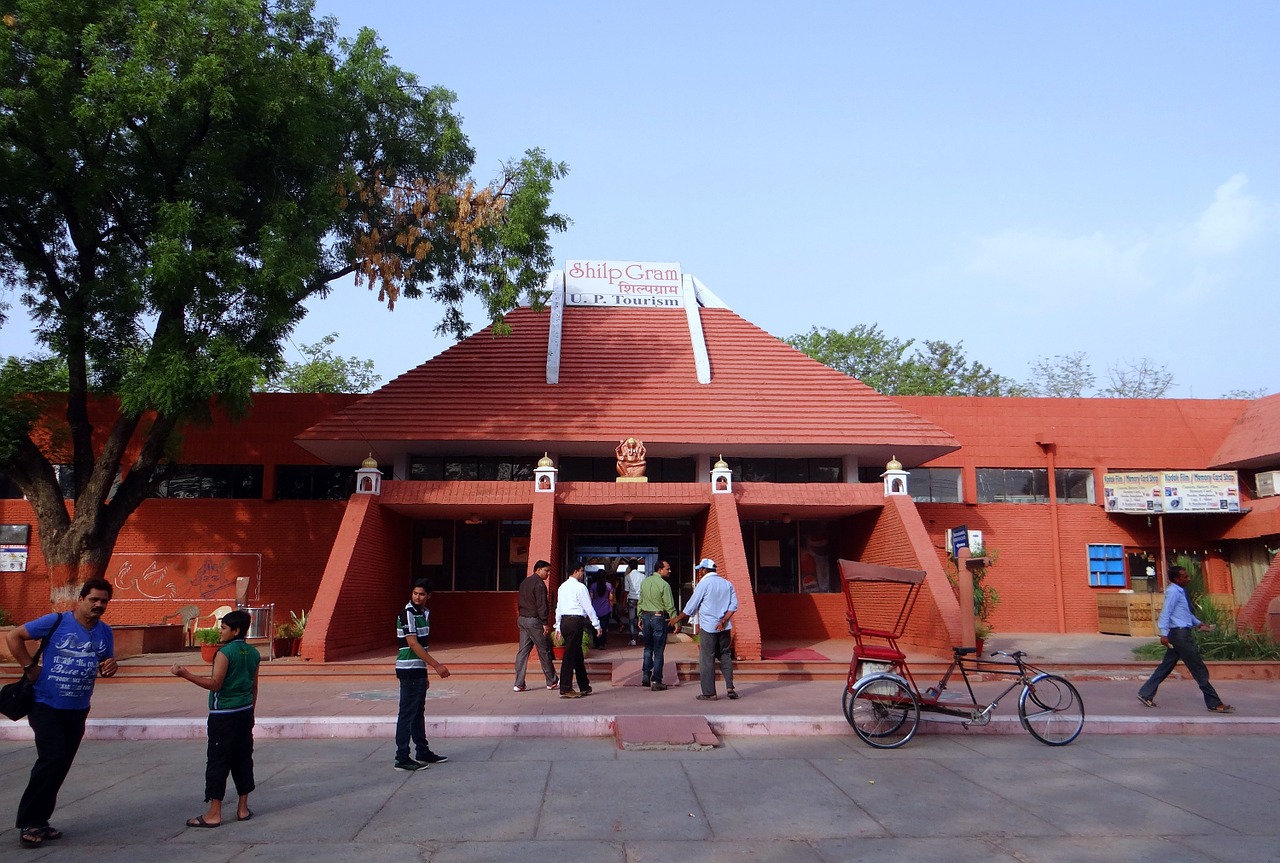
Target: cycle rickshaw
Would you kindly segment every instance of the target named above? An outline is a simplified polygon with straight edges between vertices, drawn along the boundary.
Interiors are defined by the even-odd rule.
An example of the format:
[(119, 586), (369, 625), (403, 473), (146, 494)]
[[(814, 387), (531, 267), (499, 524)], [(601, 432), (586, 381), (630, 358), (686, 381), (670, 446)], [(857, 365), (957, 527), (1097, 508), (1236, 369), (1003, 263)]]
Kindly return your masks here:
[[(1010, 661), (982, 658), (973, 647), (954, 647), (952, 661), (939, 682), (921, 692), (899, 645), (925, 580), (925, 572), (840, 559), (839, 564), (848, 606), (848, 620), (855, 644), (842, 701), (844, 715), (860, 739), (873, 747), (888, 749), (903, 746), (915, 735), (922, 712), (960, 718), (964, 727), (986, 725), (1003, 697), (1021, 685), (1017, 711), (1022, 725), (1034, 738), (1048, 745), (1063, 746), (1077, 738), (1084, 724), (1084, 705), (1078, 692), (1069, 681), (1026, 662), (1022, 651), (994, 653), (990, 656), (1007, 656)], [(982, 704), (973, 692), (974, 679), (988, 680), (1008, 677), (1012, 680), (994, 699)], [(948, 692), (948, 685), (955, 685), (956, 692)], [(963, 692), (954, 681), (963, 681)]]

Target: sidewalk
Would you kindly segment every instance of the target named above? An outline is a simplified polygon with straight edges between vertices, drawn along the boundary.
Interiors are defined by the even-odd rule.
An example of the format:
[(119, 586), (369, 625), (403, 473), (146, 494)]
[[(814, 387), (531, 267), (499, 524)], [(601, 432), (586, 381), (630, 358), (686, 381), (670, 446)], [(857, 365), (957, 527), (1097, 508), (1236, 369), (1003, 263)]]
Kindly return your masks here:
[[(596, 668), (614, 667), (614, 680), (601, 671), (592, 675), (592, 696), (569, 701), (544, 688), (535, 655), (530, 666), (527, 692), (513, 693), (511, 665), (515, 644), (442, 646), (431, 651), (455, 672), (447, 681), (432, 676), (427, 705), (428, 735), (448, 737), (599, 737), (611, 735), (616, 716), (703, 716), (718, 735), (852, 735), (840, 708), (849, 641), (818, 642), (808, 648), (830, 658), (830, 662), (747, 663), (736, 681), (740, 700), (725, 700), (723, 682), (718, 680), (719, 701), (697, 702), (698, 681), (675, 681), (669, 666), (696, 658), (696, 645), (676, 644), (668, 648), (667, 692), (654, 692), (637, 686), (642, 649), (623, 646), (592, 655)], [(1134, 663), (1129, 651), (1136, 640), (1115, 636), (1009, 636), (994, 642), (994, 649), (1023, 648), (1032, 660), (1072, 680), (1081, 693), (1086, 712), (1085, 734), (1280, 734), (1280, 679), (1231, 679), (1211, 668), (1220, 695), (1238, 711), (1229, 717), (1209, 714), (1193, 681), (1181, 669), (1162, 686), (1155, 711), (1142, 706), (1134, 694), (1155, 663)], [(295, 660), (264, 664), (257, 715), (257, 735), (266, 738), (352, 738), (390, 736), (394, 723), (399, 690), (387, 657), (382, 661), (307, 667)], [(98, 682), (88, 736), (99, 739), (187, 739), (205, 736), (206, 698), (204, 692), (166, 673), (174, 657), (140, 657), (125, 661), (122, 677)], [(924, 714), (921, 733), (1025, 734), (1017, 720), (1017, 689), (1004, 698), (988, 726), (965, 729), (956, 721)], [(29, 739), (29, 727), (0, 718), (0, 739)], [(978, 698), (993, 698), (1000, 688), (978, 687)], [(196, 654), (183, 654), (178, 661), (199, 668)], [(757, 671), (785, 665), (782, 675)], [(916, 670), (921, 688), (933, 679)]]

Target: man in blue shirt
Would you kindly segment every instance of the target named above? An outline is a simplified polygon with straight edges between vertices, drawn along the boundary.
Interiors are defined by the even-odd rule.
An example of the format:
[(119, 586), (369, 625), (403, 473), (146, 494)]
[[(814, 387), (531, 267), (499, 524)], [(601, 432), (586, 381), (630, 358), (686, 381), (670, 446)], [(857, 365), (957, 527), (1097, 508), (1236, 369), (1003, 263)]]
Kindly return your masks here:
[(716, 700), (715, 665), (717, 658), (726, 684), (727, 698), (738, 699), (732, 678), (733, 666), (732, 627), (731, 620), (738, 607), (736, 591), (732, 583), (718, 574), (714, 560), (706, 557), (697, 564), (696, 570), (703, 573), (683, 611), (674, 621), (697, 614), (699, 625), (699, 666), (701, 690), (697, 700)]
[[(44, 842), (59, 839), (63, 834), (49, 824), (61, 785), (68, 774), (83, 737), (96, 677), (111, 677), (117, 672), (112, 631), (101, 619), (113, 594), (112, 585), (100, 577), (84, 582), (74, 611), (48, 614), (10, 631), (5, 641), (16, 662), (24, 668), (28, 677), (35, 681), (33, 706), (27, 719), (33, 731), (38, 756), (19, 806), (16, 821), (23, 847), (37, 847)], [(39, 668), (35, 668), (25, 642), (49, 637)]]
[(1170, 585), (1166, 591), (1164, 604), (1158, 622), (1161, 644), (1167, 648), (1161, 663), (1140, 689), (1137, 697), (1147, 707), (1156, 708), (1154, 697), (1159, 686), (1173, 670), (1178, 661), (1182, 661), (1201, 689), (1207, 707), (1211, 712), (1233, 713), (1234, 707), (1224, 704), (1209, 681), (1209, 674), (1193, 636), (1193, 629), (1210, 630), (1213, 626), (1203, 623), (1192, 613), (1186, 591), (1186, 586), (1190, 579), (1183, 566), (1172, 566), (1169, 571)]

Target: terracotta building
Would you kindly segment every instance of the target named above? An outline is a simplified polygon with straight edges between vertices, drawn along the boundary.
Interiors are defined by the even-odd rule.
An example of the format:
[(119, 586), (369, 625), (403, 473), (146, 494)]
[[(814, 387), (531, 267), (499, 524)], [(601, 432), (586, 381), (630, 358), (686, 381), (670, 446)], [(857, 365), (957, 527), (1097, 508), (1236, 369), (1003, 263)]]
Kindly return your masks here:
[[(247, 578), (246, 605), (274, 608), (277, 623), (293, 609), (311, 611), (302, 654), (318, 661), (389, 648), (391, 619), (417, 577), (433, 580), (433, 637), (450, 641), (515, 641), (515, 589), (535, 559), (551, 560), (557, 576), (579, 561), (606, 576), (669, 559), (678, 601), (690, 594), (695, 561), (712, 556), (739, 590), (737, 651), (753, 658), (770, 638), (835, 637), (848, 632), (836, 561), (843, 558), (925, 570), (927, 582), (909, 637), (917, 647), (940, 650), (958, 641), (960, 612), (949, 578), (948, 529), (964, 526), (999, 556), (986, 576), (1003, 598), (992, 621), (1002, 631), (1093, 632), (1115, 626), (1113, 614), (1155, 608), (1166, 564), (1190, 565), (1206, 590), (1263, 625), (1267, 604), (1280, 590), (1280, 499), (1269, 482), (1280, 463), (1280, 395), (1254, 401), (889, 397), (809, 359), (737, 315), (695, 279), (673, 270), (651, 270), (647, 279), (581, 285), (570, 264), (551, 280), (552, 302), (546, 312), (520, 308), (507, 316), (512, 335), (481, 331), (366, 396), (261, 395), (247, 420), (184, 431), (180, 471), (130, 519), (107, 572), (117, 587), (113, 623), (170, 623), (192, 604), (204, 615), (236, 600), (236, 579)], [(20, 571), (0, 573), (0, 606), (21, 620), (47, 610), (50, 585), (29, 506), (10, 489), (0, 504), (0, 523), (27, 531)], [(1212, 473), (1224, 507), (1116, 504), (1115, 481), (1176, 471)], [(20, 530), (7, 534), (8, 561), (18, 560)]]

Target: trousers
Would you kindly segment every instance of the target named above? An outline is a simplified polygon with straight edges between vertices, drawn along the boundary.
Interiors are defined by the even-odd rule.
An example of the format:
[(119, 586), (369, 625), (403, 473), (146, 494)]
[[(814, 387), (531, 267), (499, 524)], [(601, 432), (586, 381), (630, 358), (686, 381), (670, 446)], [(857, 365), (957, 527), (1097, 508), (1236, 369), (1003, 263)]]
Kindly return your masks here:
[(33, 705), (27, 719), (34, 735), (37, 757), (27, 786), (19, 802), (15, 827), (46, 827), (55, 808), (58, 794), (75, 758), (84, 733), (89, 710), (68, 710), (53, 708), (38, 702)]
[(1170, 643), (1160, 663), (1151, 676), (1139, 690), (1139, 695), (1146, 699), (1153, 699), (1160, 685), (1173, 670), (1178, 661), (1182, 661), (1198, 685), (1203, 695), (1206, 706), (1210, 709), (1214, 709), (1223, 703), (1209, 680), (1209, 674), (1190, 628), (1172, 628), (1168, 635)]
[(647, 613), (640, 616), (644, 648), (642, 666), (642, 680), (659, 683), (663, 682), (664, 658), (666, 644), (668, 636), (668, 620), (660, 614)]
[(733, 689), (733, 663), (732, 630), (725, 630), (718, 632), (710, 632), (704, 629), (699, 634), (699, 674), (702, 694), (711, 696), (716, 694), (715, 681), (715, 666), (717, 659), (727, 689)]
[(395, 738), (396, 748), (396, 761), (400, 762), (409, 761), (410, 741), (414, 744), (418, 756), (423, 758), (430, 749), (425, 733), (425, 705), (426, 693), (429, 686), (426, 669), (397, 670), (400, 686), (400, 695)]
[(208, 718), (208, 744), (205, 783), (205, 801), (222, 800), (225, 796), (228, 774), (232, 778), (238, 795), (247, 795), (255, 789), (253, 769), (253, 746), (254, 711), (250, 709), (226, 714), (211, 714)]
[(515, 686), (525, 686), (527, 663), (530, 653), (536, 648), (541, 666), (548, 686), (556, 681), (555, 668), (547, 635), (544, 631), (544, 621), (538, 618), (518, 616), (519, 646), (515, 663)]

